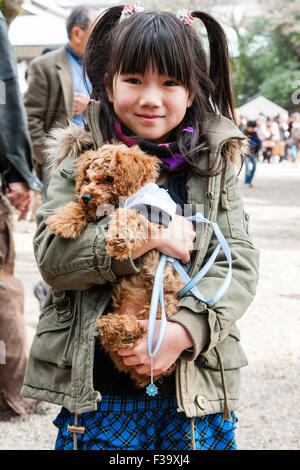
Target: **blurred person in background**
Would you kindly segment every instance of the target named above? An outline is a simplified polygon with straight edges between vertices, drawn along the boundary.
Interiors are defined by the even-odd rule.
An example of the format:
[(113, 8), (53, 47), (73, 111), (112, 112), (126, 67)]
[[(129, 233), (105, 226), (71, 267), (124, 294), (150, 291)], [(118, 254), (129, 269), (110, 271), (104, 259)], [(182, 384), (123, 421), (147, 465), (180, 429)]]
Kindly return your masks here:
[(280, 138), (279, 128), (277, 123), (272, 120), (271, 118), (267, 117), (265, 124), (264, 123), (261, 127), (264, 137), (264, 141), (263, 139), (262, 144), (263, 161), (267, 160), (268, 163), (271, 163), (271, 160), (273, 149), (276, 145), (277, 142), (279, 142)]
[(256, 118), (256, 122), (255, 131), (258, 137), (261, 142), (265, 139), (265, 136), (263, 131), (262, 128), (264, 121), (260, 114), (257, 120)]
[(34, 411), (37, 403), (33, 400), (29, 400), (20, 396), (20, 391), (23, 381), (27, 362), (26, 351), (26, 339), (24, 319), (24, 297), (22, 284), (14, 276), (14, 267), (15, 257), (10, 204), (20, 212), (19, 220), (23, 219), (30, 209), (31, 205), (33, 190), (41, 190), (41, 185), (34, 173), (32, 159), (30, 137), (27, 127), (26, 116), (18, 85), (16, 58), (8, 38), (6, 22), (0, 10), (0, 79), (1, 83), (0, 110), (0, 339), (5, 345), (5, 357), (0, 364), (0, 421), (9, 419), (13, 416), (22, 415)]
[[(47, 161), (46, 144), (46, 138), (53, 129), (66, 126), (70, 121), (79, 126), (83, 126), (86, 122), (85, 113), (91, 91), (91, 85), (87, 77), (84, 82), (82, 67), (82, 59), (90, 32), (92, 22), (99, 14), (99, 10), (90, 6), (78, 6), (72, 10), (66, 21), (66, 27), (69, 40), (66, 45), (55, 50), (43, 54), (35, 59), (29, 64), (27, 77), (28, 87), (24, 97), (24, 102), (27, 112), (29, 129), (33, 146), (33, 153), (36, 171), (43, 184), (42, 198), (44, 203), (47, 198), (47, 191), (50, 175), (50, 168)], [(42, 307), (49, 287), (41, 280), (34, 288), (34, 294), (40, 302), (40, 309)]]
[(247, 121), (244, 116), (241, 116), (240, 111), (237, 109), (235, 109), (235, 114), (236, 122), (238, 127), (241, 131), (241, 132), (245, 133), (246, 129), (246, 125)]
[(250, 188), (254, 187), (252, 182), (256, 169), (258, 153), (261, 147), (261, 142), (257, 134), (256, 130), (256, 121), (248, 121), (246, 131), (245, 133), (249, 140), (250, 148), (251, 152), (250, 155), (246, 156), (244, 160), (245, 162), (245, 184), (249, 185)]
[(279, 157), (279, 164), (283, 161), (288, 159), (287, 152), (287, 142), (289, 135), (288, 129), (288, 125), (285, 119), (279, 115), (275, 118), (279, 128), (280, 138), (280, 140), (273, 150), (273, 154), (277, 154)]
[(46, 193), (49, 180), (49, 174), (50, 170), (47, 164), (47, 157), (45, 140), (50, 131), (57, 127), (65, 127), (71, 120), (75, 125), (83, 126), (85, 121), (84, 115), (89, 99), (91, 88), (89, 80), (85, 83), (83, 79), (82, 66), (82, 59), (90, 32), (91, 23), (99, 14), (99, 10), (90, 6), (78, 6), (72, 10), (66, 21), (66, 25), (69, 41), (65, 46), (36, 58), (30, 64), (28, 70), (28, 88), (24, 97), (24, 101), (28, 117), (28, 122), (33, 148), (37, 172), (43, 183), (43, 200), (46, 201)]
[(300, 162), (300, 113), (297, 112), (292, 114), (289, 129), (290, 133), (290, 137), (289, 141), (290, 145), (290, 160), (294, 162)]

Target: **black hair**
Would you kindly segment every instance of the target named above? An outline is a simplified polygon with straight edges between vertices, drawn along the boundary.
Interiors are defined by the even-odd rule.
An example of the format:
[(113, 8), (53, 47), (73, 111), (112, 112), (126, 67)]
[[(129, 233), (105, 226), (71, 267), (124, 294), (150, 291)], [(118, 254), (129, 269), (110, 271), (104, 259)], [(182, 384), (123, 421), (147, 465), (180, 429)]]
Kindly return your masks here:
[[(115, 115), (112, 103), (109, 102), (105, 87), (112, 89), (113, 78), (116, 74), (145, 73), (150, 63), (160, 74), (167, 75), (175, 79), (195, 95), (192, 106), (187, 109), (185, 117), (175, 131), (175, 137), (181, 152), (185, 157), (186, 162), (197, 171), (197, 166), (193, 161), (199, 157), (199, 151), (208, 148), (204, 135), (204, 128), (209, 119), (209, 113), (219, 113), (235, 122), (234, 105), (229, 76), (229, 57), (226, 37), (219, 23), (208, 14), (198, 11), (192, 12), (192, 16), (201, 20), (206, 27), (210, 46), (210, 66), (203, 46), (194, 28), (184, 23), (172, 13), (152, 11), (137, 12), (120, 22), (123, 5), (109, 8), (94, 25), (86, 49), (84, 60), (84, 70), (91, 82), (93, 87), (91, 98), (100, 101), (100, 126), (104, 141), (110, 141), (117, 138), (114, 125)], [(180, 129), (193, 125), (194, 133), (186, 132), (182, 133)], [(214, 168), (214, 175), (221, 169)], [(211, 174), (209, 169), (205, 172), (200, 174)]]
[(69, 40), (72, 32), (72, 29), (76, 26), (80, 27), (84, 31), (88, 29), (91, 23), (91, 12), (98, 11), (95, 7), (91, 6), (84, 5), (78, 6), (71, 10), (69, 15), (66, 20), (66, 27)]

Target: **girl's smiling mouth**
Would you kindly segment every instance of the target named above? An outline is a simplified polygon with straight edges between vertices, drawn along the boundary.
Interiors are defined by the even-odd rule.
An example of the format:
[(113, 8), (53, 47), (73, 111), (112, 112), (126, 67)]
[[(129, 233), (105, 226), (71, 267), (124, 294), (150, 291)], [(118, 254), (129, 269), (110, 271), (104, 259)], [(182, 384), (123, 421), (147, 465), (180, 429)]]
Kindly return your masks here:
[(158, 120), (162, 119), (165, 116), (159, 115), (152, 115), (140, 114), (136, 114), (137, 117), (143, 122), (148, 123), (152, 123), (157, 121)]

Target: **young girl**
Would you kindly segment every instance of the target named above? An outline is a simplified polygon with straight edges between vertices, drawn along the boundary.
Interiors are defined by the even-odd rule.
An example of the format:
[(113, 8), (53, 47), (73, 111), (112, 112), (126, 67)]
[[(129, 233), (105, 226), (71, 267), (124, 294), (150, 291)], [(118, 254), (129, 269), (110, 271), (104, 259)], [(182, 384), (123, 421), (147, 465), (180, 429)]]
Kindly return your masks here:
[[(236, 322), (244, 313), (254, 297), (258, 276), (258, 251), (254, 248), (248, 232), (248, 218), (243, 209), (234, 163), (239, 166), (244, 136), (234, 124), (234, 108), (229, 79), (228, 52), (223, 30), (213, 18), (202, 12), (172, 14), (166, 12), (136, 11), (128, 7), (119, 6), (108, 9), (94, 27), (89, 40), (85, 60), (85, 68), (93, 86), (93, 93), (87, 114), (89, 130), (72, 128), (58, 132), (53, 176), (48, 191), (48, 202), (42, 206), (37, 215), (38, 228), (34, 240), (36, 258), (45, 281), (51, 286), (33, 343), (23, 389), (24, 395), (64, 406), (54, 423), (59, 428), (56, 449), (168, 449), (236, 449), (234, 430), (237, 419), (234, 413), (238, 406), (240, 379), (239, 369), (247, 364)], [(203, 227), (200, 248), (193, 251), (195, 232), (191, 222), (178, 213), (157, 240), (150, 239), (129, 258), (122, 262), (106, 255), (104, 234), (97, 232), (97, 222), (89, 223), (80, 236), (72, 241), (53, 235), (45, 225), (45, 220), (58, 207), (74, 199), (75, 161), (86, 148), (96, 148), (109, 141), (123, 141), (129, 146), (137, 142), (144, 151), (161, 159), (161, 172), (157, 183), (168, 190), (180, 210), (186, 204), (195, 214), (199, 204), (207, 218), (217, 222), (231, 249), (232, 263), (232, 282), (221, 300), (212, 309), (189, 293), (180, 299), (178, 313), (168, 320), (164, 340), (154, 360), (154, 376), (161, 373), (177, 360), (175, 372), (158, 383), (159, 395), (148, 398), (144, 389), (136, 388), (127, 374), (118, 372), (98, 342), (97, 320), (108, 311), (112, 292), (111, 285), (122, 276), (140, 272), (140, 255), (154, 248), (189, 265), (189, 275), (193, 276), (211, 255), (218, 243), (209, 224)], [(199, 285), (202, 294), (208, 299), (215, 293), (227, 271), (227, 260), (221, 249), (211, 269)], [(118, 351), (125, 364), (134, 366), (139, 373), (151, 375), (146, 336), (135, 349)], [(207, 29), (210, 46), (210, 67), (201, 43), (191, 23), (200, 19)], [(156, 332), (161, 324), (157, 319)]]

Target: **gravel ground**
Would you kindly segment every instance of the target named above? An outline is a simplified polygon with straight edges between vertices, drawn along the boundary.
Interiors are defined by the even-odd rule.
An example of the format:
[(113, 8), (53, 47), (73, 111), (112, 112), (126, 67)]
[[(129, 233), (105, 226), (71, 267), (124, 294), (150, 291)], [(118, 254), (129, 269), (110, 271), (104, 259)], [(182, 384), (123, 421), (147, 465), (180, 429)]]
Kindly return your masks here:
[[(254, 181), (255, 187), (251, 189), (243, 185), (243, 172), (240, 178), (246, 209), (250, 215), (251, 231), (255, 244), (261, 251), (260, 281), (256, 298), (239, 324), (242, 335), (242, 343), (249, 359), (249, 366), (242, 370), (242, 392), (240, 409), (237, 414), (239, 419), (236, 436), (239, 450), (300, 450), (299, 390), (300, 376), (300, 352), (299, 348), (300, 324), (300, 167), (288, 162), (279, 163), (269, 164), (259, 163)], [(21, 450), (42, 450), (53, 449), (56, 436), (56, 429), (52, 423), (60, 408), (55, 405), (43, 404), (43, 415), (30, 415), (27, 419), (17, 418), (11, 422), (0, 422), (0, 449)], [(15, 239), (17, 255), (16, 264), (16, 276), (23, 281), (25, 292), (25, 318), (28, 336), (28, 348), (32, 341), (39, 313), (38, 303), (33, 294), (33, 287), (40, 278), (32, 254), (32, 233), (34, 229), (28, 222), (17, 223), (15, 230)]]

